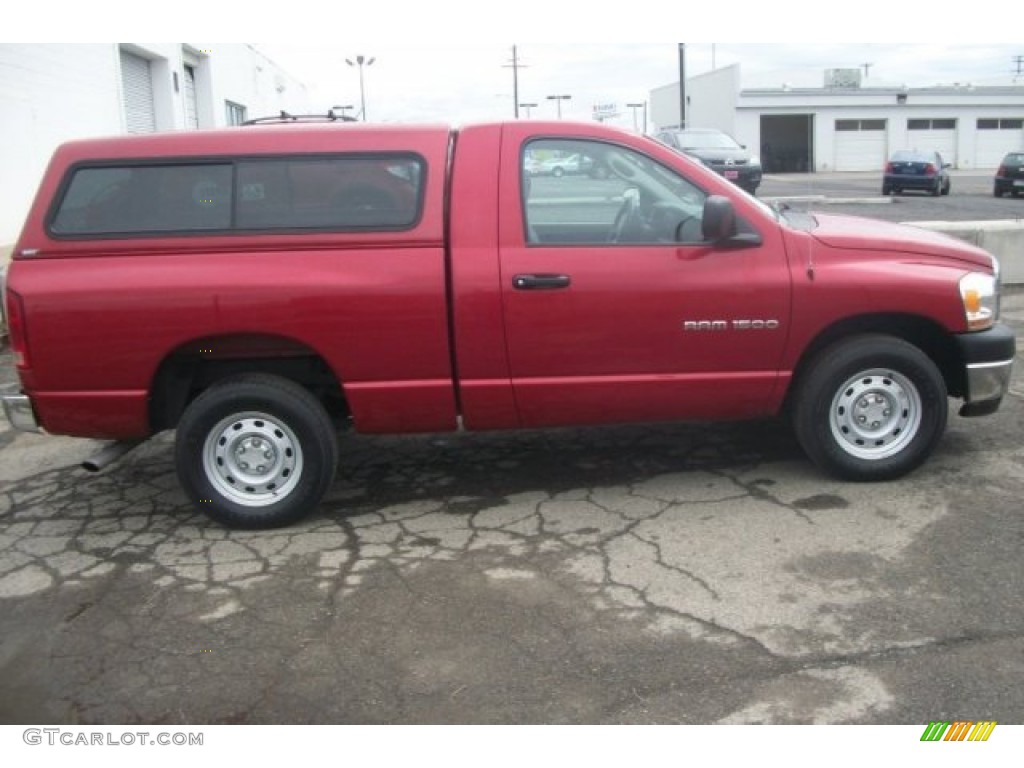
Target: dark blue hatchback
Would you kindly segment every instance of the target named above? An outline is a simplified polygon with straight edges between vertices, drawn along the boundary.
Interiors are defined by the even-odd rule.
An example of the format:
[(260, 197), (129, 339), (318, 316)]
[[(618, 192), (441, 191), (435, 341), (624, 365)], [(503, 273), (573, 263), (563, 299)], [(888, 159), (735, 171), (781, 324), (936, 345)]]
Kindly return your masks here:
[(899, 194), (906, 190), (916, 190), (928, 192), (934, 196), (949, 195), (951, 183), (948, 170), (950, 163), (944, 163), (939, 153), (932, 151), (900, 150), (893, 153), (885, 168), (882, 187), (882, 195)]

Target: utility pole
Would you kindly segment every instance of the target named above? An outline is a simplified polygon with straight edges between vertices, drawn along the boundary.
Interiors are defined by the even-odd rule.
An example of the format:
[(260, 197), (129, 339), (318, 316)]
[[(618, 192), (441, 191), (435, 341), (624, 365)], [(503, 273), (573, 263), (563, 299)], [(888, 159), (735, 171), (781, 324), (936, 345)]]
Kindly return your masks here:
[(518, 85), (518, 69), (528, 66), (520, 63), (517, 52), (517, 45), (512, 45), (512, 58), (510, 64), (501, 65), (505, 68), (511, 68), (513, 71), (513, 88), (514, 110), (514, 116), (517, 120), (519, 116)]
[(685, 62), (685, 43), (678, 44), (680, 100), (680, 128), (685, 130), (686, 124), (686, 90), (685, 81), (686, 77)]
[(869, 76), (869, 71), (873, 63), (864, 63), (861, 65), (864, 70), (864, 76), (866, 80)]
[(1020, 76), (1022, 73), (1022, 69), (1024, 69), (1024, 56), (1020, 55), (1015, 55), (1017, 56), (1012, 57), (1014, 63), (1016, 67), (1016, 76)]

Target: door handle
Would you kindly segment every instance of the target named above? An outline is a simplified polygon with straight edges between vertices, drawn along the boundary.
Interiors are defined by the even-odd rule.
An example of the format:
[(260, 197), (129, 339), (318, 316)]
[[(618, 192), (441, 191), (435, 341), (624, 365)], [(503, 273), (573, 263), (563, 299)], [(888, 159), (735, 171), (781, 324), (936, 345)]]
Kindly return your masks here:
[(569, 287), (571, 283), (571, 278), (567, 275), (549, 274), (520, 274), (513, 277), (513, 287), (518, 290), (555, 290)]

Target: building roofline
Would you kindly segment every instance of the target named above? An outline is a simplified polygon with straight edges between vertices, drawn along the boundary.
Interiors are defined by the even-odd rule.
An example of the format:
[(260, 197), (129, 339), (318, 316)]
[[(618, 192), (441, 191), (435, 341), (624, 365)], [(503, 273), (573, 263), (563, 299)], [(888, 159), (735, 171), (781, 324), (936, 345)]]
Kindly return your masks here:
[(739, 96), (859, 96), (926, 95), (987, 95), (992, 96), (1007, 95), (1024, 96), (1024, 85), (985, 86), (965, 84), (961, 85), (921, 87), (902, 87), (896, 86), (848, 88), (798, 87), (740, 88)]

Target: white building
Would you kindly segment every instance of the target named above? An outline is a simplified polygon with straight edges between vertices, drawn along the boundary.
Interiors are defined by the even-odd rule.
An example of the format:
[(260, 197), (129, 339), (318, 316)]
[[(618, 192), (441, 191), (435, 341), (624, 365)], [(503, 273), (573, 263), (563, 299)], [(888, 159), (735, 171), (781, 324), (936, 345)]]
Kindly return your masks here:
[(246, 119), (276, 114), (283, 110), (295, 113), (311, 112), (305, 87), (252, 47), (242, 44), (122, 44), (0, 44), (0, 245), (13, 241), (17, 236), (48, 159), (59, 144), (70, 139), (116, 134), (217, 127), (240, 123)]
[[(954, 85), (923, 88), (862, 86), (858, 70), (827, 70), (822, 81), (829, 86), (818, 88), (741, 88), (739, 65), (734, 65), (686, 79), (686, 124), (690, 127), (712, 127), (724, 130), (755, 152), (759, 152), (767, 172), (834, 171), (881, 171), (890, 153), (898, 149), (934, 149), (956, 168), (992, 170), (1007, 151), (1024, 150), (1024, 85), (988, 86)], [(678, 127), (680, 120), (680, 91), (678, 82), (651, 91), (651, 119), (659, 128)]]

